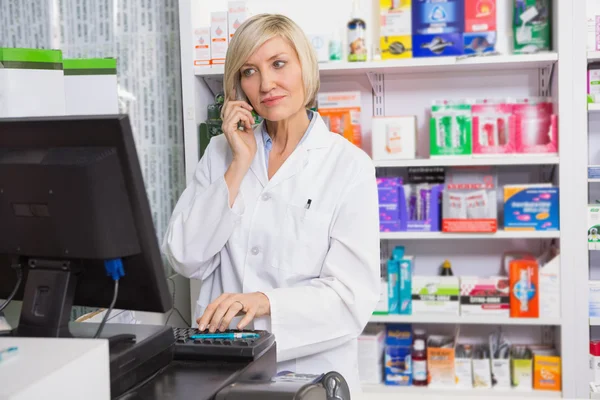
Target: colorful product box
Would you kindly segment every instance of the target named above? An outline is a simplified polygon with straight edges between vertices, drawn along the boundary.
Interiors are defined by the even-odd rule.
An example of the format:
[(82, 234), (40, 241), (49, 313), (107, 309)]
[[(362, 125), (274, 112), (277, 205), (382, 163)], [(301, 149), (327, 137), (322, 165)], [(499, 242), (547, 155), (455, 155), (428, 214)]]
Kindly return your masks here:
[(539, 295), (538, 264), (536, 260), (524, 259), (514, 260), (509, 263), (509, 274), (511, 294), (510, 299), (510, 318), (539, 318)]
[(438, 276), (413, 276), (412, 287), (412, 313), (416, 315), (419, 314), (430, 314), (459, 315), (460, 303), (460, 287), (458, 277)]
[(504, 185), (504, 230), (509, 231), (523, 230), (532, 231), (558, 231), (560, 227), (559, 222), (559, 188), (548, 185)]
[(493, 277), (489, 278), (471, 277), (460, 277), (461, 290), (460, 301), (461, 302), (460, 311), (460, 315), (491, 315), (509, 318), (510, 300), (510, 290), (508, 277)]
[(412, 45), (412, 35), (391, 35), (389, 36), (380, 36), (380, 45), (381, 57), (383, 60), (413, 58)]
[(463, 34), (457, 33), (443, 33), (441, 34), (417, 34), (413, 35), (412, 40), (413, 57), (417, 58), (420, 57), (456, 56), (464, 54)]
[[(443, 348), (428, 346), (427, 349), (428, 374), (429, 376), (428, 387), (433, 388), (456, 388), (455, 356), (455, 351), (454, 347), (450, 348)], [(439, 336), (431, 335), (428, 340), (436, 339)]]
[(382, 177), (377, 179), (380, 226), (380, 232), (396, 232), (401, 230), (400, 214), (398, 201), (399, 191), (401, 188), (401, 179), (396, 177)]
[(380, 0), (380, 47), (382, 59), (391, 59), (412, 58), (412, 39), (411, 0)]
[(233, 37), (235, 32), (244, 21), (250, 17), (246, 1), (228, 1), (228, 27), (229, 41)]
[(398, 313), (402, 315), (412, 315), (412, 276), (414, 257), (412, 256), (404, 256), (402, 260), (399, 263), (399, 309)]
[(441, 34), (456, 33), (463, 33), (465, 23), (464, 0), (413, 0), (412, 7), (412, 29), (413, 35)]
[(557, 355), (553, 349), (548, 351), (534, 351), (533, 368), (533, 387), (535, 390), (556, 391), (561, 391), (561, 357)]
[(497, 231), (497, 176), (494, 167), (474, 167), (468, 168), (450, 169), (446, 175), (445, 189), (443, 193), (442, 214), (442, 232), (475, 233), (492, 233)]
[(510, 130), (510, 120), (512, 113), (512, 105), (504, 101), (499, 101), (492, 99), (479, 99), (471, 106), (472, 114), (472, 143), (474, 156), (488, 156), (491, 154), (509, 154), (516, 153), (516, 139), (514, 136), (514, 130)]
[(495, 31), (491, 32), (484, 32), (466, 33), (463, 35), (464, 53), (468, 55), (473, 54), (479, 54), (490, 53), (495, 51), (497, 39), (497, 35)]
[(403, 324), (391, 324), (387, 326), (386, 335), (385, 364), (385, 384), (396, 386), (410, 386), (412, 383), (412, 363), (411, 359), (412, 343), (412, 329), (411, 325)]
[(465, 4), (465, 32), (483, 32), (496, 31), (496, 0), (464, 0)]
[(194, 30), (194, 55), (193, 66), (206, 66), (210, 65), (211, 61), (210, 34), (210, 27), (200, 27)]
[(515, 131), (514, 135), (516, 142), (516, 149), (517, 153), (545, 154), (558, 154), (558, 127), (557, 116), (553, 114), (553, 105), (550, 99), (529, 97), (531, 98), (518, 99), (512, 100), (512, 107), (511, 128)]
[(359, 90), (350, 92), (320, 92), (318, 95), (318, 111), (321, 116), (327, 125), (330, 131), (340, 134), (352, 143), (359, 147), (362, 145), (361, 120), (361, 98)]
[(514, 50), (515, 54), (523, 54), (541, 51), (547, 51), (551, 49), (551, 0), (514, 0), (513, 23)]
[(600, 250), (600, 206), (596, 204), (588, 205), (587, 214), (587, 222), (588, 246), (589, 250)]
[(210, 46), (211, 54), (211, 64), (224, 64), (226, 56), (229, 41), (227, 12), (211, 12), (211, 42)]
[(399, 290), (400, 286), (399, 282), (400, 268), (398, 260), (391, 259), (387, 261), (388, 287), (388, 314), (399, 314), (400, 301), (399, 296)]
[(472, 105), (458, 102), (458, 103), (446, 100), (436, 100), (432, 106), (431, 110), (430, 129), (430, 157), (467, 156), (471, 155), (472, 151), (472, 147), (471, 143), (472, 137)]

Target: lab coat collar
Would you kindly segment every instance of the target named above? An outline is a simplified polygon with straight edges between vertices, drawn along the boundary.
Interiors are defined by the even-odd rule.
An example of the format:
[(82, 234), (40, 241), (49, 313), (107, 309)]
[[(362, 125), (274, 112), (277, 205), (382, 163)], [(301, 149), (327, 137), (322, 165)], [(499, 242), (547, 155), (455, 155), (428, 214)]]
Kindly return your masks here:
[(311, 131), (304, 141), (296, 148), (269, 182), (265, 161), (264, 142), (262, 132), (264, 121), (254, 129), (254, 134), (257, 145), (257, 151), (250, 168), (257, 178), (263, 187), (272, 187), (293, 176), (303, 169), (308, 162), (308, 151), (315, 149), (320, 149), (327, 148), (332, 144), (334, 134), (330, 132), (320, 115), (316, 112), (314, 112), (313, 118), (317, 118), (313, 126)]

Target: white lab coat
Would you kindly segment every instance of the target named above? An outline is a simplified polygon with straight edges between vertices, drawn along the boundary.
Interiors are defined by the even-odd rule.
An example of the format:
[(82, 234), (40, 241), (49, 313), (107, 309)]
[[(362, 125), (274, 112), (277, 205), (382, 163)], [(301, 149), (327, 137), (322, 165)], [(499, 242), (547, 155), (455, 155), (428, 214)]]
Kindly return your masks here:
[[(336, 370), (344, 375), (353, 391), (360, 390), (357, 359), (357, 338), (367, 323), (380, 297), (379, 224), (377, 188), (374, 165), (368, 155), (339, 135), (329, 131), (321, 117), (316, 113), (317, 120), (305, 140), (298, 146), (272, 178), (268, 180), (260, 125), (254, 132), (258, 151), (241, 185), (239, 194), (230, 208), (224, 175), (233, 158), (224, 134), (213, 138), (196, 169), (194, 177), (177, 203), (164, 238), (163, 250), (174, 269), (186, 277), (203, 280), (195, 313), (196, 317), (202, 316), (206, 306), (223, 293), (263, 292), (270, 300), (271, 316), (254, 319), (254, 329), (265, 329), (274, 333), (277, 344), (278, 369), (307, 373), (318, 373)], [(310, 208), (306, 209), (307, 199), (311, 199)]]

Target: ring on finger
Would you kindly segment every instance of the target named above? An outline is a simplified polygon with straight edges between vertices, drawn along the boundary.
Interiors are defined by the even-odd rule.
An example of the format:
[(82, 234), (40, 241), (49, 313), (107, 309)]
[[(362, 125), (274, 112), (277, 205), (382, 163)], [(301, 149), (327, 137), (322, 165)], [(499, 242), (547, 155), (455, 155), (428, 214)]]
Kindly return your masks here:
[(243, 311), (245, 307), (244, 306), (242, 302), (240, 301), (234, 301), (234, 303), (239, 303), (241, 306), (242, 307), (242, 311)]

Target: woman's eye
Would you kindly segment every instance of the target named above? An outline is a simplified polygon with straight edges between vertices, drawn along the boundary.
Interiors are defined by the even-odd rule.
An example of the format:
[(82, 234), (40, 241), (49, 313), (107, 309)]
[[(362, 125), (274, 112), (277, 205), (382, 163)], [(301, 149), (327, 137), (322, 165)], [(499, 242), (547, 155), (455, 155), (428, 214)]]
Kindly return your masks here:
[(282, 68), (286, 63), (283, 61), (275, 61), (273, 64), (275, 68)]
[(242, 73), (243, 76), (247, 77), (251, 76), (254, 72), (254, 70), (249, 68), (250, 69), (243, 70)]

